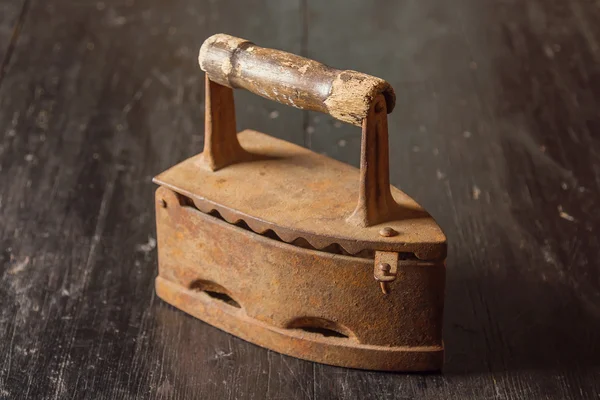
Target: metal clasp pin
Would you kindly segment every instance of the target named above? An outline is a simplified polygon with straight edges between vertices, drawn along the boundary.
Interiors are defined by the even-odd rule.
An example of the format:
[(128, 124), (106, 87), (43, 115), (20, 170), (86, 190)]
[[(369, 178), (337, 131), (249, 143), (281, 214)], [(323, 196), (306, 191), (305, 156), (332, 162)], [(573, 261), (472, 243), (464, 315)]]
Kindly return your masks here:
[(390, 264), (386, 263), (379, 263), (376, 267), (374, 273), (374, 278), (379, 282), (381, 290), (385, 294), (389, 293), (388, 283), (396, 279), (396, 274), (390, 274), (391, 268)]
[(379, 283), (382, 293), (387, 295), (390, 291), (389, 287), (389, 283), (396, 280), (398, 271), (398, 253), (394, 252), (376, 251), (374, 263), (374, 277)]

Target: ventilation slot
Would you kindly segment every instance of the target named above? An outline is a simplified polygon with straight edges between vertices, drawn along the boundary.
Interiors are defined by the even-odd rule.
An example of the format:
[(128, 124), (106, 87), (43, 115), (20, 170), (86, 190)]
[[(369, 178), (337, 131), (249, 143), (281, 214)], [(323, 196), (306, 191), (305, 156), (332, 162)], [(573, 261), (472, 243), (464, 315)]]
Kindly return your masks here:
[(346, 327), (338, 323), (326, 319), (315, 317), (301, 317), (294, 320), (287, 324), (286, 328), (305, 332), (318, 335), (329, 338), (346, 339), (355, 339), (355, 335)]
[(325, 337), (330, 337), (343, 338), (347, 339), (349, 337), (348, 336), (340, 332), (333, 330), (325, 328), (311, 327), (303, 327), (301, 328), (297, 328), (299, 329), (306, 332), (319, 334)]
[(237, 308), (242, 308), (238, 302), (232, 298), (226, 289), (220, 285), (214, 282), (205, 280), (195, 280), (189, 285), (189, 289), (199, 292), (203, 292), (212, 298), (216, 300), (227, 304), (230, 306)]

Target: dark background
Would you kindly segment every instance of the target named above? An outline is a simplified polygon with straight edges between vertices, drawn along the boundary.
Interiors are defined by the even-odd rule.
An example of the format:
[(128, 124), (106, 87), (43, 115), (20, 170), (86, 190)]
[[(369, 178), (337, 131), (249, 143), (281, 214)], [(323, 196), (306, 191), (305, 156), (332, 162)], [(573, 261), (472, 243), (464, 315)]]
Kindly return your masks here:
[[(598, 269), (600, 217), (597, 203), (600, 184), (600, 3), (596, 0), (341, 0), (337, 1), (297, 0), (208, 1), (200, 0), (0, 0), (0, 399), (63, 399), (409, 399), (416, 398), (563, 399), (600, 397), (600, 273)], [(298, 360), (259, 348), (192, 318), (157, 299), (153, 291), (156, 263), (152, 176), (203, 149), (203, 76), (197, 65), (197, 51), (204, 38), (218, 31), (240, 36), (262, 45), (298, 53), (337, 67), (357, 70), (385, 78), (395, 87), (399, 102), (390, 120), (391, 180), (431, 212), (448, 235), (449, 249), (445, 321), (446, 361), (444, 374), (394, 374), (343, 369)], [(360, 130), (325, 116), (287, 108), (247, 93), (236, 93), (238, 128), (256, 128), (358, 166)]]

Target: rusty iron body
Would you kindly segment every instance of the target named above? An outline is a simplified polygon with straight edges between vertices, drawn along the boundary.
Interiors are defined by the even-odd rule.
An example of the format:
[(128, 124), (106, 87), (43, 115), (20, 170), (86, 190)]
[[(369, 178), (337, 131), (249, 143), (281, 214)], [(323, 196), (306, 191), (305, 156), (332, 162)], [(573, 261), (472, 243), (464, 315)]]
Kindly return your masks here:
[[(156, 210), (160, 272), (155, 284), (158, 295), (167, 302), (204, 321), (258, 345), (299, 358), (346, 367), (382, 370), (423, 371), (440, 369), (443, 362), (442, 324), (445, 278), (446, 237), (431, 216), (407, 195), (389, 184), (389, 168), (387, 114), (394, 108), (394, 90), (383, 80), (356, 72), (335, 70), (314, 61), (280, 51), (261, 48), (248, 41), (221, 34), (207, 39), (201, 48), (199, 62), (206, 75), (206, 119), (204, 152), (179, 164), (157, 176)], [(292, 144), (249, 129), (237, 134), (232, 89), (239, 87), (298, 108), (327, 112), (339, 120), (362, 126), (361, 170)]]

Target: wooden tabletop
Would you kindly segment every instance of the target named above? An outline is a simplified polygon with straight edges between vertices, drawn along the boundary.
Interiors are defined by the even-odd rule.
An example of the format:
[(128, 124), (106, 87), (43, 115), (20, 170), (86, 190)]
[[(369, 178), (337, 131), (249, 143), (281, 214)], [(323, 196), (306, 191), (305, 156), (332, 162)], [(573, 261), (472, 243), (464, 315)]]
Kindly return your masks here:
[[(593, 0), (320, 1), (148, 0), (2, 0), (0, 8), (0, 399), (469, 399), (597, 399), (600, 394), (600, 210), (600, 6)], [(390, 118), (391, 180), (432, 214), (444, 230), (449, 241), (445, 325), (446, 362), (443, 374), (412, 374), (367, 372), (313, 364), (259, 348), (192, 318), (156, 298), (152, 284), (157, 273), (152, 176), (201, 151), (203, 140), (203, 75), (197, 66), (197, 52), (204, 38), (223, 31), (265, 46), (297, 53), (336, 67), (357, 70), (387, 79), (397, 91), (397, 106)], [(238, 129), (256, 129), (358, 166), (360, 130), (320, 114), (300, 111), (242, 92), (236, 93)]]

